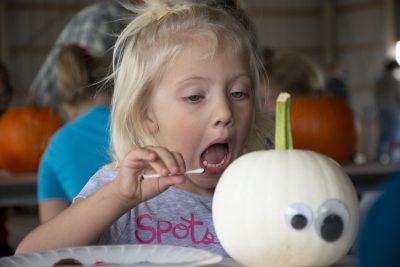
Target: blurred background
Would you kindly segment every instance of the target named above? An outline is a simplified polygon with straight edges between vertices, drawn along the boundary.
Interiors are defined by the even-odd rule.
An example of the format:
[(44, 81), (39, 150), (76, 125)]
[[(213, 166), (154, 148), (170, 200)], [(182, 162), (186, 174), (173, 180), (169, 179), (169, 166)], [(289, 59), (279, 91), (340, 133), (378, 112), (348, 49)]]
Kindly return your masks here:
[[(376, 155), (378, 130), (378, 115), (374, 92), (375, 83), (388, 59), (396, 59), (396, 44), (400, 39), (400, 1), (396, 0), (237, 0), (238, 5), (246, 12), (254, 26), (257, 35), (260, 52), (266, 49), (275, 53), (293, 51), (309, 58), (322, 72), (326, 79), (335, 71), (340, 72), (340, 78), (346, 83), (348, 96), (347, 100), (356, 118), (358, 136), (357, 147), (372, 158)], [(0, 0), (0, 60), (7, 66), (14, 91), (11, 107), (28, 105), (28, 94), (33, 81), (60, 34), (72, 17), (87, 6), (102, 1), (88, 0)], [(34, 199), (31, 207), (19, 207), (7, 210), (8, 216), (7, 227), (10, 234), (9, 243), (12, 250), (27, 232), (38, 224), (37, 212)]]
[[(268, 47), (278, 51), (293, 50), (298, 51), (310, 57), (324, 69), (333, 62), (340, 62), (345, 73), (351, 97), (351, 105), (356, 113), (361, 116), (367, 110), (374, 105), (372, 94), (373, 84), (380, 72), (384, 61), (390, 56), (394, 56), (396, 40), (400, 38), (399, 6), (398, 1), (392, 0), (250, 0), (242, 1), (238, 0), (239, 5), (247, 12), (257, 31), (260, 47)], [(23, 103), (30, 85), (58, 36), (71, 17), (87, 5), (99, 1), (91, 0), (1, 0), (0, 4), (0, 57), (9, 69), (15, 89), (14, 106)]]

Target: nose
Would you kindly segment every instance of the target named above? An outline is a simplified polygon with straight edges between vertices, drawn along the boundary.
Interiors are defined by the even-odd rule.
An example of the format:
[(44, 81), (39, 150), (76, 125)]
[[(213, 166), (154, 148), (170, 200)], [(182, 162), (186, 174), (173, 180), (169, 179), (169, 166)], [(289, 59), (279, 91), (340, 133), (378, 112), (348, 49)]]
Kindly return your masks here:
[(214, 103), (213, 116), (213, 122), (214, 126), (227, 126), (233, 123), (233, 115), (231, 105), (231, 103), (224, 97)]

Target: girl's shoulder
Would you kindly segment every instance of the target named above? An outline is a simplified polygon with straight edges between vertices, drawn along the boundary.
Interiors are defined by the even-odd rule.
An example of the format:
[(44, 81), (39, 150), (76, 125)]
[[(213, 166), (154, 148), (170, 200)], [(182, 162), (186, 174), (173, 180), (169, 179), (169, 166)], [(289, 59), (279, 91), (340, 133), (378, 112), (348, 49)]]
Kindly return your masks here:
[(111, 181), (116, 177), (118, 170), (114, 169), (109, 169), (105, 167), (103, 167), (94, 174), (88, 181), (81, 191), (76, 197), (77, 198), (86, 198), (98, 191), (101, 188)]
[(91, 178), (92, 179), (99, 181), (109, 182), (115, 178), (118, 172), (118, 169), (115, 169), (104, 166), (95, 173)]

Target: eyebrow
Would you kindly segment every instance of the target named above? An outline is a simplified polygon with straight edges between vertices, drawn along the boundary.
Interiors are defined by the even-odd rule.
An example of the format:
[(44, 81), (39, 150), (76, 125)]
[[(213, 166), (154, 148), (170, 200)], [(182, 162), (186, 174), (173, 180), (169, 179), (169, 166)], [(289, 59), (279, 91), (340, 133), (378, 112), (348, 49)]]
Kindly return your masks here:
[(204, 80), (211, 81), (211, 79), (206, 77), (196, 76), (192, 76), (187, 78), (186, 78), (177, 82), (177, 85), (181, 85), (191, 81)]
[[(211, 81), (211, 79), (207, 77), (197, 76), (193, 76), (186, 78), (178, 82), (177, 81), (177, 85), (179, 85), (183, 84), (187, 82), (199, 80), (202, 80)], [(231, 82), (238, 79), (242, 77), (247, 77), (251, 82), (252, 80), (252, 76), (248, 73), (239, 73), (241, 74), (236, 75), (231, 78), (230, 78), (229, 82)]]

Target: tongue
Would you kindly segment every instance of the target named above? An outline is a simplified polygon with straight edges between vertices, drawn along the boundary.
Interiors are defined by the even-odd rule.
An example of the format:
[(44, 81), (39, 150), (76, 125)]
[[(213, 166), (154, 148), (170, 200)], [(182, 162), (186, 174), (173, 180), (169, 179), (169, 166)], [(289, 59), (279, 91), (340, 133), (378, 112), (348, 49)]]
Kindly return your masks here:
[(205, 160), (209, 163), (213, 164), (217, 164), (221, 162), (225, 157), (226, 153), (226, 146), (221, 144), (217, 144), (211, 146), (204, 152), (202, 156), (204, 160)]

